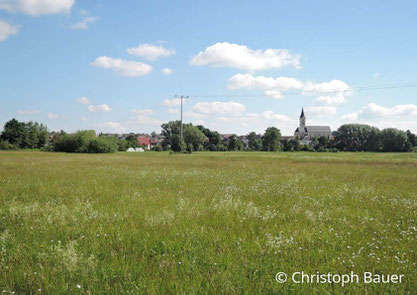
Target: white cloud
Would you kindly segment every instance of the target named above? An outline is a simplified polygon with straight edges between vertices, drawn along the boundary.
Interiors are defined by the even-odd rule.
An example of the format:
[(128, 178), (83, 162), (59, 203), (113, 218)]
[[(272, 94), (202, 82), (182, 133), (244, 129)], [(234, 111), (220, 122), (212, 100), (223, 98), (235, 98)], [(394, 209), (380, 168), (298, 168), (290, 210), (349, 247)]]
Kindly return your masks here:
[(40, 111), (35, 109), (34, 110), (30, 110), (30, 109), (28, 110), (18, 110), (17, 114), (18, 113), (20, 115), (36, 115), (40, 113)]
[(10, 36), (17, 34), (19, 30), (19, 26), (16, 26), (6, 22), (1, 19), (0, 20), (0, 42), (5, 40)]
[(312, 111), (315, 112), (320, 112), (319, 109), (326, 110), (326, 106), (331, 112), (333, 114), (336, 110), (335, 106), (345, 103), (347, 101), (346, 96), (352, 96), (353, 92), (352, 88), (344, 82), (340, 80), (332, 80), (328, 82), (319, 83), (315, 83), (309, 82), (305, 83), (302, 94), (308, 96), (318, 96), (314, 102), (325, 106), (321, 107), (314, 107), (317, 108)]
[(152, 66), (141, 62), (132, 61), (120, 59), (117, 59), (105, 56), (100, 56), (95, 61), (91, 63), (93, 66), (108, 69), (114, 70), (122, 76), (133, 77), (143, 76), (149, 74), (152, 70)]
[[(181, 99), (179, 98), (175, 98), (171, 99), (164, 99), (162, 103), (161, 104), (161, 105), (169, 107), (177, 106), (181, 104)], [(187, 103), (186, 102), (186, 100), (183, 100), (183, 104)]]
[(331, 80), (330, 82), (318, 83), (307, 82), (304, 87), (303, 90), (303, 95), (310, 95), (315, 96), (319, 94), (336, 94), (351, 95), (352, 93), (352, 89), (344, 82), (340, 80)]
[(253, 50), (243, 45), (233, 44), (226, 42), (221, 42), (208, 47), (203, 51), (200, 52), (191, 59), (190, 64), (196, 66), (227, 67), (236, 68), (251, 71), (255, 71), (281, 68), (288, 65), (291, 65), (297, 68), (300, 68), (300, 56), (291, 54), (287, 49), (277, 49)]
[(59, 119), (61, 116), (57, 114), (48, 112), (47, 115), (48, 119)]
[(75, 2), (75, 0), (0, 0), (0, 10), (5, 10), (11, 12), (21, 12), (32, 16), (36, 16), (49, 14), (64, 13), (69, 13)]
[(232, 102), (200, 102), (195, 105), (194, 104), (193, 110), (200, 113), (207, 114), (238, 114), (244, 112), (247, 108), (242, 104), (235, 102), (230, 101)]
[(292, 135), (298, 123), (297, 118), (292, 118), (285, 115), (278, 114), (270, 110), (258, 113), (245, 113), (238, 116), (223, 116), (219, 117), (214, 120), (206, 120), (207, 126), (208, 128), (212, 128), (222, 133), (235, 133), (239, 135), (247, 134), (252, 131), (263, 134), (267, 127), (276, 127), (281, 130), (282, 135)]
[(138, 115), (149, 116), (154, 114), (155, 112), (154, 110), (148, 109), (134, 109), (132, 110), (131, 111), (131, 112)]
[(82, 104), (91, 104), (91, 101), (86, 97), (82, 97), (77, 99), (76, 98), (76, 102)]
[(165, 68), (161, 70), (161, 71), (163, 75), (168, 76), (172, 74), (173, 72), (173, 70), (169, 68)]
[(282, 77), (276, 77), (278, 78), (259, 76), (254, 76), (250, 74), (237, 74), (228, 79), (228, 87), (231, 89), (239, 89), (243, 88), (252, 89), (268, 89), (265, 91), (265, 95), (275, 98), (280, 99), (284, 97), (282, 92), (291, 89), (301, 89), (303, 86), (303, 82), (298, 80), (294, 78)]
[(164, 46), (159, 46), (148, 44), (141, 44), (136, 47), (128, 48), (127, 51), (128, 54), (136, 56), (139, 56), (147, 60), (152, 61), (159, 59), (161, 57), (166, 57), (172, 55), (173, 55), (177, 52), (173, 49), (169, 49), (162, 47)]
[(96, 22), (96, 21), (100, 19), (97, 17), (86, 17), (81, 21), (72, 25), (72, 28), (76, 30), (86, 30), (88, 28), (88, 24)]
[(154, 118), (152, 116), (142, 115), (137, 115), (131, 119), (135, 120), (133, 121), (141, 125), (154, 127), (162, 125), (164, 122)]
[(390, 108), (381, 106), (374, 103), (369, 103), (369, 104), (357, 112), (351, 113), (344, 116), (343, 118), (347, 120), (361, 120), (380, 119), (399, 118), (403, 118), (413, 116), (417, 116), (417, 105), (411, 104), (401, 105), (397, 105)]
[(403, 130), (410, 130), (415, 133), (417, 133), (417, 120), (415, 119), (417, 115), (417, 105), (411, 104), (398, 105), (391, 107), (385, 107), (374, 103), (370, 103), (356, 112), (350, 113), (342, 117), (342, 121), (341, 124), (346, 123), (358, 123), (371, 125), (382, 129), (385, 128), (397, 128)]
[(283, 99), (284, 97), (284, 95), (280, 92), (276, 90), (267, 90), (266, 92), (265, 90), (265, 95), (271, 97), (275, 99)]
[(381, 73), (374, 73), (373, 76), (375, 79), (379, 78), (380, 74)]
[(106, 130), (111, 130), (111, 132), (125, 132), (126, 130), (120, 123), (116, 122), (113, 122), (109, 121), (111, 122), (106, 122), (102, 124), (102, 127), (106, 127), (108, 129)]
[(346, 99), (344, 95), (342, 94), (338, 94), (334, 96), (320, 96), (315, 99), (315, 102), (322, 104), (329, 105), (338, 105), (342, 104), (346, 102)]
[(86, 116), (83, 116), (81, 120), (83, 121), (87, 121), (88, 120)]
[(206, 118), (207, 116), (207, 114), (199, 113), (192, 111), (190, 112), (184, 112), (184, 118), (201, 119)]
[(177, 109), (169, 108), (168, 110), (167, 108), (167, 113), (172, 114), (178, 114), (179, 112), (179, 110)]
[(306, 113), (307, 113), (312, 116), (319, 117), (326, 117), (334, 115), (337, 113), (337, 108), (333, 106), (312, 106), (306, 108)]
[(99, 112), (97, 111), (110, 112), (111, 110), (111, 108), (106, 104), (102, 104), (100, 105), (90, 105), (88, 106), (88, 110), (91, 112)]

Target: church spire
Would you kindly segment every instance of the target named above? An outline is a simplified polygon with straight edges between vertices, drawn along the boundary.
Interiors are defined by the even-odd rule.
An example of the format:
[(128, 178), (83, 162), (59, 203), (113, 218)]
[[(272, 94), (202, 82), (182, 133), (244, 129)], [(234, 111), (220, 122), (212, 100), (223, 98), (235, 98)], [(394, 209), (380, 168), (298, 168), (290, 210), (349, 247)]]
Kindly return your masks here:
[(301, 118), (305, 117), (303, 108), (302, 107), (302, 112), (300, 116), (300, 118)]

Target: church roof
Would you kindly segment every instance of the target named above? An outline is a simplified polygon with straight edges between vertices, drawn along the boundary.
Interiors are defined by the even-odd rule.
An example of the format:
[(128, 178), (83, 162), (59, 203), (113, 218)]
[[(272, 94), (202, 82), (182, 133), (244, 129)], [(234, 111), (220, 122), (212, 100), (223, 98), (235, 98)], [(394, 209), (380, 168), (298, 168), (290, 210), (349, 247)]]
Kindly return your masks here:
[(302, 112), (300, 116), (300, 118), (305, 117), (303, 108), (302, 107)]
[(328, 126), (306, 126), (306, 131), (309, 133), (331, 133), (331, 128)]

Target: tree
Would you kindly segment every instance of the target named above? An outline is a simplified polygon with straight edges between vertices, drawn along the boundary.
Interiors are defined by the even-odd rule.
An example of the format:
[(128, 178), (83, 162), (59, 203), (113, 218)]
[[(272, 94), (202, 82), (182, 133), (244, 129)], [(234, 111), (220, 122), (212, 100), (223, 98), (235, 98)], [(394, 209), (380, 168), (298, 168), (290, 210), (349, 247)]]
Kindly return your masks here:
[(139, 143), (137, 138), (135, 134), (132, 133), (128, 135), (125, 140), (126, 140), (127, 144), (127, 147), (130, 147), (135, 148), (139, 146)]
[(298, 138), (294, 139), (291, 139), (286, 142), (284, 146), (284, 151), (291, 151), (291, 152), (295, 151), (299, 151), (301, 150), (301, 146), (300, 142)]
[(198, 151), (202, 149), (203, 145), (206, 141), (207, 139), (203, 132), (199, 129), (191, 125), (188, 125), (184, 130), (184, 141), (188, 148), (188, 145), (191, 145), (194, 151)]
[(406, 133), (410, 143), (413, 146), (411, 147), (416, 147), (417, 145), (417, 139), (415, 134), (414, 134), (409, 130), (407, 130)]
[(248, 145), (249, 149), (254, 151), (258, 151), (262, 149), (262, 143), (260, 139), (256, 133), (254, 132), (250, 132), (247, 136), (248, 141)]
[(186, 148), (185, 142), (184, 142), (183, 138), (181, 138), (179, 134), (174, 134), (171, 139), (171, 141), (170, 146), (172, 151), (176, 152), (180, 152), (185, 150)]
[(1, 135), (1, 139), (18, 148), (23, 146), (28, 140), (28, 133), (26, 128), (25, 123), (17, 121), (16, 119), (12, 119), (5, 123), (2, 134)]
[(406, 132), (393, 128), (388, 128), (381, 131), (383, 152), (409, 152), (411, 149), (411, 144), (408, 137)]
[(167, 148), (172, 146), (174, 139), (176, 135), (180, 136), (180, 131), (181, 121), (177, 120), (178, 121), (171, 121), (167, 123), (165, 123), (161, 125), (162, 130), (161, 134), (163, 138), (163, 140), (161, 144), (163, 148)]
[(222, 146), (222, 141), (221, 136), (217, 131), (213, 131), (201, 125), (197, 125), (196, 128), (198, 128), (207, 138), (203, 145), (205, 150), (216, 151), (221, 150)]
[(236, 134), (233, 134), (233, 135), (229, 137), (228, 146), (227, 146), (229, 151), (243, 150), (243, 144), (239, 137), (238, 138)]
[(380, 132), (378, 128), (367, 125), (357, 124), (347, 124), (340, 126), (334, 135), (334, 146), (340, 150), (347, 151), (377, 151), (381, 150), (381, 141)]
[(262, 141), (263, 149), (267, 151), (276, 151), (279, 149), (280, 145), (280, 141), (281, 135), (280, 130), (275, 127), (270, 127), (266, 129), (265, 133), (262, 137)]

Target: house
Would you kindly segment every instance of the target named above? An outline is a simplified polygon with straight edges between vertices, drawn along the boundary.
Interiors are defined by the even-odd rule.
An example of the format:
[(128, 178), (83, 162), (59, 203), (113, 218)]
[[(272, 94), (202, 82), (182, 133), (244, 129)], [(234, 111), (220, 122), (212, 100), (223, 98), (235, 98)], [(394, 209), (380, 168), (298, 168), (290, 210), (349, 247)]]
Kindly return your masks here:
[(146, 148), (144, 149), (150, 150), (151, 146), (150, 145), (150, 141), (148, 137), (146, 136), (139, 136), (138, 138), (137, 136), (138, 143), (143, 146)]
[(294, 138), (298, 138), (301, 142), (303, 144), (309, 144), (313, 139), (314, 138), (318, 138), (323, 136), (327, 138), (328, 139), (330, 139), (331, 135), (331, 128), (328, 126), (306, 126), (306, 117), (304, 113), (304, 112), (303, 108), (300, 117), (300, 126), (295, 130), (294, 134)]

